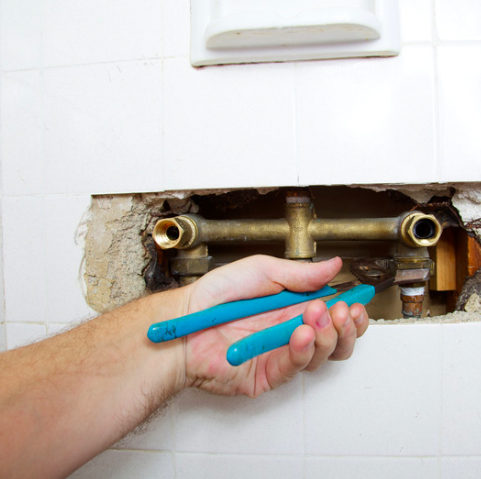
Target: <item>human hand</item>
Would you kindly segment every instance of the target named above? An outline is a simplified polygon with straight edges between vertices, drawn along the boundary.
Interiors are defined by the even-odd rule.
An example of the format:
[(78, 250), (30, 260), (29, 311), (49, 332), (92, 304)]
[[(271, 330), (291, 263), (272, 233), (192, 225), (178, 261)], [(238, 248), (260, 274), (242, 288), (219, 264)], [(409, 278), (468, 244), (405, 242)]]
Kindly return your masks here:
[[(241, 394), (254, 397), (279, 386), (292, 378), (301, 370), (314, 371), (328, 359), (341, 360), (349, 358), (352, 353), (356, 338), (361, 336), (368, 327), (368, 316), (363, 306), (357, 303), (349, 308), (344, 302), (339, 302), (328, 311), (324, 302), (319, 299), (309, 302), (239, 320), (192, 334), (184, 338), (185, 386), (201, 388), (218, 394), (231, 395)], [(188, 312), (192, 313), (221, 303), (274, 294), (286, 289), (300, 292), (317, 290), (333, 279), (341, 269), (342, 263), (339, 257), (320, 263), (302, 263), (265, 256), (254, 256), (222, 267), (206, 275), (188, 288)], [(231, 367), (226, 359), (226, 351), (231, 344), (248, 335), (287, 320), (302, 313), (304, 324), (297, 328), (291, 337), (289, 345), (262, 355), (238, 367)]]

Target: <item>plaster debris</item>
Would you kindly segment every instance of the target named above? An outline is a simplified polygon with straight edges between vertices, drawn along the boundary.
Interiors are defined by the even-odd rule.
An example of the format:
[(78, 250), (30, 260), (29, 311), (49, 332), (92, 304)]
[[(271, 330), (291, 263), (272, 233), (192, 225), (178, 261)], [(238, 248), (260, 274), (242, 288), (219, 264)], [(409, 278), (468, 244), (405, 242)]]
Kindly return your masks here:
[(369, 189), (373, 191), (380, 192), (390, 190), (395, 190), (411, 198), (417, 203), (422, 204), (427, 203), (434, 196), (438, 196), (442, 197), (445, 196), (450, 197), (452, 194), (452, 189), (451, 185), (445, 184), (434, 184), (412, 185), (390, 184), (383, 184), (381, 185), (352, 185), (352, 187), (360, 187)]
[[(146, 283), (146, 276), (150, 279), (150, 284), (159, 283), (159, 271), (152, 271), (146, 268), (153, 266), (151, 260), (156, 251), (150, 236), (156, 221), (161, 217), (189, 213), (196, 213), (199, 207), (190, 199), (193, 194), (200, 195), (213, 194), (220, 195), (227, 192), (220, 190), (206, 190), (202, 191), (187, 191), (124, 195), (105, 195), (93, 197), (90, 209), (83, 217), (77, 230), (77, 242), (84, 244), (83, 279), (85, 297), (90, 307), (99, 313), (107, 312), (149, 293)], [(161, 285), (164, 289), (172, 286), (170, 279)], [(261, 189), (258, 193), (265, 194), (272, 189)]]
[(454, 311), (454, 312), (443, 315), (418, 319), (409, 319), (403, 318), (391, 320), (386, 320), (382, 319), (376, 320), (371, 319), (370, 324), (388, 325), (411, 324), (439, 324), (454, 323), (477, 322), (481, 322), (481, 312)]
[(84, 274), (86, 300), (93, 309), (101, 313), (111, 310), (147, 293), (143, 275), (150, 258), (143, 245), (143, 235), (152, 221), (153, 215), (164, 206), (165, 198), (155, 195), (114, 195), (93, 197), (89, 214), (79, 227), (81, 232), (87, 227), (87, 231), (83, 233), (85, 243)]
[(352, 187), (360, 187), (369, 189), (380, 192), (390, 190), (395, 190), (400, 192), (411, 198), (421, 205), (427, 203), (434, 196), (451, 198), (453, 207), (457, 210), (464, 226), (467, 230), (472, 231), (481, 241), (481, 189), (479, 183), (450, 183), (448, 184), (405, 185), (397, 184), (369, 185), (352, 185)]
[(464, 308), (465, 311), (471, 313), (481, 313), (481, 299), (479, 295), (475, 293), (473, 293), (468, 300)]
[(457, 209), (465, 227), (475, 233), (481, 241), (481, 193), (479, 184), (473, 183), (475, 184), (461, 184), (456, 187), (455, 193), (452, 199), (453, 206)]

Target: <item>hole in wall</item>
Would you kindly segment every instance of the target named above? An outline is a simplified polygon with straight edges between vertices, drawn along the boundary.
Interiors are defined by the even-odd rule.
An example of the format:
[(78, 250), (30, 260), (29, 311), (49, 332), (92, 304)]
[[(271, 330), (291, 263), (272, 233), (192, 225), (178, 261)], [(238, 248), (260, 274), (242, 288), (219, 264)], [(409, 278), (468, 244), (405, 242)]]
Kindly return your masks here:
[[(152, 239), (152, 230), (158, 219), (193, 213), (209, 219), (264, 219), (283, 218), (287, 187), (266, 191), (251, 189), (222, 192), (193, 192), (189, 194), (112, 195), (93, 197), (86, 243), (85, 268), (86, 297), (90, 305), (99, 312), (108, 311), (140, 296), (178, 286), (178, 279), (169, 266), (177, 253), (172, 250), (160, 250)], [(313, 186), (309, 188), (318, 218), (335, 219), (393, 217), (407, 211), (417, 210), (436, 215), (445, 229), (441, 242), (451, 261), (466, 264), (465, 270), (456, 272), (447, 283), (440, 277), (429, 291), (424, 304), (424, 315), (436, 316), (464, 306), (459, 301), (466, 278), (474, 276), (479, 244), (472, 233), (463, 227), (457, 211), (452, 204), (453, 189), (441, 196), (432, 196), (428, 201), (420, 202), (395, 189), (376, 191), (366, 188)], [(352, 260), (361, 257), (391, 257), (396, 246), (390, 241), (323, 241), (317, 248), (316, 262), (339, 254), (344, 260), (345, 266), (338, 280), (343, 281), (352, 278), (348, 267)], [(217, 244), (209, 245), (209, 253), (213, 259), (212, 268), (252, 254), (267, 254), (279, 257), (284, 257), (284, 244), (277, 242)], [(393, 319), (402, 317), (398, 288), (392, 287), (374, 300), (368, 307), (371, 318)], [(422, 239), (430, 238), (434, 233), (432, 224), (428, 221), (418, 221), (413, 234)], [(170, 240), (176, 241), (180, 235), (177, 227), (170, 227), (164, 232)], [(433, 250), (429, 253), (434, 260), (446, 263), (446, 252)], [(468, 298), (478, 293), (471, 287), (473, 294), (467, 294)]]

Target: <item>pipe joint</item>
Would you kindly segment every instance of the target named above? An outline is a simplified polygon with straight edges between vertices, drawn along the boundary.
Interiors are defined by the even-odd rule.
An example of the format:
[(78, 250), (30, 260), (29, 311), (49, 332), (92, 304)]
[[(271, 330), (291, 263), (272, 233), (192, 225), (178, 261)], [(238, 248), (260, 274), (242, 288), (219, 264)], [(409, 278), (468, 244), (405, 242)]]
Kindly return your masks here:
[(187, 216), (176, 216), (178, 217), (162, 219), (158, 221), (155, 226), (152, 235), (155, 242), (163, 249), (170, 249), (174, 248), (179, 249), (184, 249), (192, 247), (195, 243), (198, 236), (198, 229), (195, 221)]
[(400, 237), (405, 245), (414, 248), (434, 246), (438, 241), (442, 232), (442, 226), (434, 215), (421, 213), (422, 212), (411, 212), (401, 220), (400, 231)]

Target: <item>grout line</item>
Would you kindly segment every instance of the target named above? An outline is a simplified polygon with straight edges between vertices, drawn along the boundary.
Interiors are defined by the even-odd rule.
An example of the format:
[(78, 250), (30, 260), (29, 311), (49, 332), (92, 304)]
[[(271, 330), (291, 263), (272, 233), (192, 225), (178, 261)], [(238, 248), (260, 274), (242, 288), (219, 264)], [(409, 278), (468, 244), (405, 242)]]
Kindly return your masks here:
[(161, 190), (165, 190), (166, 185), (168, 185), (168, 181), (166, 179), (167, 163), (165, 153), (165, 127), (166, 123), (165, 121), (166, 117), (165, 112), (166, 99), (165, 92), (165, 63), (163, 59), (161, 62), (161, 79), (160, 83), (161, 93), (161, 111), (160, 115), (161, 129), (160, 133), (161, 143), (159, 154), (160, 154), (160, 170), (161, 178), (159, 179), (160, 185)]
[(293, 62), (293, 70), (294, 82), (293, 89), (294, 89), (292, 101), (293, 130), (294, 142), (294, 159), (295, 163), (296, 175), (296, 185), (300, 187), (300, 168), (299, 145), (299, 135), (297, 122), (298, 102), (298, 62)]
[(439, 478), (441, 478), (443, 450), (442, 451), (443, 443), (443, 409), (444, 411), (443, 404), (444, 378), (443, 380), (444, 372), (444, 365), (443, 361), (444, 351), (444, 328), (441, 323), (440, 344), (440, 389), (439, 393), (440, 397), (440, 415), (439, 422), (438, 445), (438, 474)]
[[(280, 456), (284, 458), (315, 458), (336, 459), (340, 460), (349, 459), (366, 459), (379, 458), (396, 460), (397, 459), (401, 460), (408, 459), (436, 459), (439, 457), (435, 455), (386, 455), (379, 454), (377, 455), (341, 455), (301, 454), (284, 454), (280, 455), (275, 453), (269, 454), (242, 453), (238, 454), (233, 453), (211, 452), (190, 452), (189, 451), (176, 453), (180, 455), (204, 456), (239, 457), (258, 457), (275, 458)], [(477, 457), (481, 458), (481, 453), (480, 455), (462, 456), (448, 456), (451, 457)], [(164, 452), (162, 451), (153, 451), (156, 452)]]
[(438, 58), (438, 48), (440, 44), (437, 29), (435, 0), (431, 0), (432, 10), (432, 21), (431, 25), (433, 45), (433, 78), (434, 96), (433, 100), (434, 116), (434, 143), (436, 167), (436, 175), (438, 182), (441, 181), (442, 175), (442, 169), (443, 155), (441, 135), (441, 117), (440, 92), (439, 67)]

